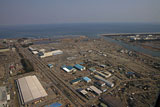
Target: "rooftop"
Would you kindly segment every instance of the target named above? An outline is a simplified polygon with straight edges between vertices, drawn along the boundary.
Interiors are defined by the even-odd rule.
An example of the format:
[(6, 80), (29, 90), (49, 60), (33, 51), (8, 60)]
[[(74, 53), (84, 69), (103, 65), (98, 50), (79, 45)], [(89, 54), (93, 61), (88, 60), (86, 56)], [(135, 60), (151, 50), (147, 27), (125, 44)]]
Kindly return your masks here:
[(83, 77), (83, 80), (89, 82), (87, 81), (91, 81), (91, 79), (87, 77)]
[(55, 103), (54, 103), (50, 105), (46, 105), (45, 107), (61, 107), (63, 105), (57, 102)]
[(76, 82), (81, 81), (82, 78), (78, 78), (71, 81), (71, 83), (72, 83)]
[(76, 68), (79, 69), (83, 69), (85, 68), (81, 65), (77, 64), (73, 66)]
[(72, 70), (74, 68), (71, 66), (66, 66), (67, 69)]
[(39, 98), (47, 96), (47, 94), (45, 90), (44, 89), (36, 76), (35, 75), (33, 76), (28, 76), (20, 78), (17, 80), (18, 89), (19, 91), (20, 97), (22, 104), (28, 103), (29, 102), (33, 100), (39, 99)]

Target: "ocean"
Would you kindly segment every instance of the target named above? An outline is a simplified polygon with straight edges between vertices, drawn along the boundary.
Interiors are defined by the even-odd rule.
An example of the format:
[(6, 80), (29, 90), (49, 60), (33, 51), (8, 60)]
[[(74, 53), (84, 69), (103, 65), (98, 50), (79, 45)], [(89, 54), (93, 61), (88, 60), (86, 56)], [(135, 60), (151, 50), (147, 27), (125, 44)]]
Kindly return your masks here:
[(0, 26), (0, 37), (1, 39), (6, 38), (19, 38), (23, 37), (40, 38), (48, 38), (64, 36), (84, 35), (87, 36), (92, 37), (96, 36), (100, 34), (113, 33), (149, 33), (160, 32), (160, 24), (156, 24), (136, 23), (77, 23), (75, 24), (56, 24), (32, 25), (26, 25), (8, 26)]

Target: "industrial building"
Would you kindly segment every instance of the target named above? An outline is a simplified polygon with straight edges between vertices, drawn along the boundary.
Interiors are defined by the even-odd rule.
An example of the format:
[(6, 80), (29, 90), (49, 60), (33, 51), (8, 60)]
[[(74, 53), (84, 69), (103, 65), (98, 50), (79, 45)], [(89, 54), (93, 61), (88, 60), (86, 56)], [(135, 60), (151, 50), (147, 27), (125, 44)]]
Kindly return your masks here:
[(67, 66), (65, 65), (60, 68), (63, 69), (66, 73), (67, 71), (67, 73), (72, 71), (76, 71), (77, 70), (73, 67), (71, 66)]
[(61, 69), (68, 73), (69, 72), (71, 72), (66, 66), (62, 66)]
[(43, 49), (39, 49), (39, 52), (45, 52), (47, 50)]
[(105, 82), (101, 81), (96, 81), (95, 84), (101, 87), (105, 86)]
[(95, 72), (97, 70), (94, 68), (90, 68), (88, 69), (92, 72)]
[(106, 85), (110, 87), (114, 87), (114, 83), (111, 82), (105, 79), (98, 75), (93, 76), (97, 79), (102, 81), (106, 83)]
[(88, 83), (89, 82), (91, 82), (91, 79), (87, 77), (83, 77), (83, 80)]
[(8, 48), (0, 48), (0, 52), (6, 52), (11, 50)]
[(109, 78), (111, 75), (111, 73), (107, 71), (102, 72), (106, 75), (106, 78)]
[(43, 106), (46, 107), (62, 107), (62, 104), (61, 104), (57, 102), (56, 103), (52, 103), (54, 104)]
[(7, 106), (7, 94), (6, 87), (5, 86), (1, 86), (0, 89), (0, 107), (4, 107)]
[(28, 49), (31, 51), (36, 51), (36, 49), (31, 47), (31, 45)]
[(75, 67), (75, 68), (81, 71), (85, 70), (86, 68), (84, 66), (77, 64), (73, 66)]
[(100, 90), (94, 86), (90, 86), (89, 88), (97, 95), (99, 95), (103, 92)]
[(111, 76), (111, 73), (107, 72), (103, 72), (95, 71), (96, 74), (104, 78), (107, 78)]
[(53, 67), (53, 64), (48, 64), (48, 67), (51, 68)]
[(77, 90), (78, 92), (84, 96), (88, 93), (85, 89), (84, 89), (81, 88)]
[(19, 95), (20, 100), (22, 105), (25, 105), (29, 103), (34, 103), (35, 101), (39, 101), (40, 99), (47, 96), (47, 94), (43, 87), (42, 86), (38, 79), (35, 75), (31, 76), (28, 76), (20, 78), (17, 80), (16, 81), (18, 89)]
[(63, 51), (59, 50), (54, 50), (52, 51), (46, 52), (42, 52), (39, 54), (40, 58), (43, 58), (55, 55), (62, 54), (63, 54)]
[(33, 54), (38, 54), (38, 51), (32, 51)]
[(82, 79), (83, 78), (79, 78), (75, 79), (70, 82), (72, 85), (75, 84), (79, 83)]

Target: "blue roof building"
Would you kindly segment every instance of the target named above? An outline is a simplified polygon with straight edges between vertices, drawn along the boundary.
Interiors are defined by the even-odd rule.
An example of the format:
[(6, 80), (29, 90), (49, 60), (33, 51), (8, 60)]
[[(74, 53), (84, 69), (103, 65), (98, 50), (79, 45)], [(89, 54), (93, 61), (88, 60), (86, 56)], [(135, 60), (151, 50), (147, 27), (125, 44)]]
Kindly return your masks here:
[(88, 83), (89, 82), (91, 82), (91, 79), (87, 77), (83, 77), (83, 80)]
[(61, 104), (57, 102), (55, 103), (54, 103), (50, 105), (46, 105), (45, 107), (62, 107), (62, 104)]
[(71, 71), (75, 70), (75, 68), (71, 66), (66, 66), (67, 69)]
[(82, 79), (83, 78), (79, 78), (75, 79), (70, 82), (71, 84), (75, 84), (79, 83)]
[(48, 64), (48, 67), (51, 68), (54, 66), (52, 64)]
[(69, 72), (77, 70), (73, 67), (71, 66), (62, 65), (64, 66), (61, 66), (61, 70), (62, 68), (65, 72)]
[(75, 67), (75, 68), (81, 71), (86, 69), (85, 68), (85, 67), (81, 65), (77, 64), (73, 66)]
[(133, 75), (135, 73), (133, 72), (127, 72), (128, 75)]

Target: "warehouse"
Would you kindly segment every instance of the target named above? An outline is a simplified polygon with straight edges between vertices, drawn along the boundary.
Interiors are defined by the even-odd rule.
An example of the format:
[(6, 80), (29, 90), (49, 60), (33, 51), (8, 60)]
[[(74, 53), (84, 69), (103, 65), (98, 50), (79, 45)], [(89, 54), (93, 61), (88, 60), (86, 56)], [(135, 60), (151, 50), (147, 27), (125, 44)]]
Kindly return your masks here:
[(62, 104), (61, 104), (57, 102), (56, 103), (52, 103), (54, 104), (43, 106), (46, 107), (62, 107)]
[(95, 72), (97, 70), (94, 68), (90, 68), (88, 69), (92, 72)]
[(84, 89), (81, 88), (77, 90), (78, 92), (84, 96), (88, 93), (85, 89)]
[(75, 68), (81, 71), (85, 70), (85, 67), (81, 65), (77, 64), (73, 66), (75, 67)]
[(90, 86), (90, 88), (95, 94), (99, 95), (103, 92), (94, 86)]
[(77, 70), (71, 66), (67, 66), (65, 65), (60, 68), (62, 69), (66, 72), (68, 73), (69, 72)]
[(63, 54), (63, 51), (59, 50), (56, 50), (51, 52), (53, 53), (51, 54), (56, 55)]
[(7, 105), (7, 91), (5, 86), (1, 86), (0, 89), (0, 107), (6, 107)]
[(20, 100), (22, 105), (23, 105), (33, 102), (40, 100), (42, 97), (46, 97), (47, 95), (46, 91), (44, 89), (39, 81), (35, 75), (31, 76), (28, 76), (20, 78), (16, 81), (18, 89)]
[(51, 68), (53, 67), (53, 64), (48, 64), (48, 67)]
[(112, 75), (107, 74), (107, 75), (103, 73), (105, 72), (102, 72), (96, 71), (95, 73), (104, 78), (107, 78), (111, 76)]
[(38, 54), (38, 51), (32, 51), (33, 54)]
[(102, 81), (105, 82), (107, 86), (111, 87), (115, 86), (113, 85), (115, 84), (103, 78), (98, 75), (93, 76), (97, 79)]
[(76, 84), (80, 82), (82, 78), (78, 78), (73, 80), (69, 83), (73, 84)]
[(60, 50), (53, 50), (55, 51), (44, 52), (40, 52), (39, 56), (41, 57), (39, 58), (43, 58), (55, 55), (62, 54), (64, 52)]
[(35, 51), (37, 50), (31, 47), (27, 48), (31, 51)]
[(67, 69), (71, 71), (76, 71), (76, 69), (74, 67), (70, 66), (66, 66)]
[(61, 69), (68, 73), (69, 72), (71, 72), (65, 65), (60, 67), (62, 68)]
[(87, 77), (83, 77), (83, 80), (88, 83), (89, 82), (91, 82), (91, 79)]
[(106, 71), (104, 72), (103, 72), (106, 76), (106, 78), (109, 78), (111, 75), (111, 73)]
[(96, 82), (95, 83), (95, 84), (101, 87), (105, 86), (105, 83), (102, 81), (98, 81)]

